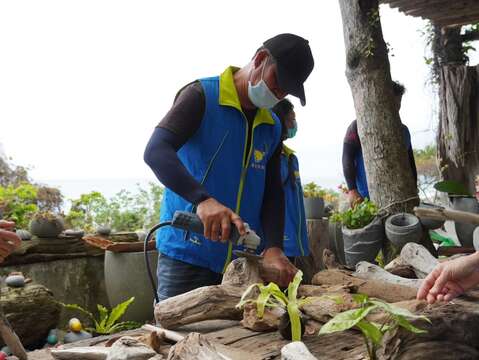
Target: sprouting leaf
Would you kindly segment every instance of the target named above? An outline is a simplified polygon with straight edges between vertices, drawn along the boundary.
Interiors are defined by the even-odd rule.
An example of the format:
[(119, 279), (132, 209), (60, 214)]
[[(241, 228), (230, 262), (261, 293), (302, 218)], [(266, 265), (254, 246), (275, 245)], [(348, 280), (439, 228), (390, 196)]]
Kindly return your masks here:
[(288, 313), (290, 320), (291, 329), (292, 337), (292, 341), (301, 341), (301, 326), (300, 313), (297, 302), (293, 301), (288, 303), (287, 308)]
[(360, 320), (356, 325), (363, 333), (366, 337), (372, 340), (372, 342), (378, 345), (380, 344), (383, 336), (383, 332), (380, 331), (381, 327), (372, 322), (364, 321), (366, 320)]
[(135, 299), (136, 298), (132, 297), (131, 298), (119, 304), (112, 309), (107, 322), (106, 325), (107, 328), (111, 327), (120, 317), (124, 314), (128, 307)]
[(319, 334), (325, 334), (332, 333), (349, 329), (353, 327), (360, 321), (364, 318), (373, 310), (378, 307), (374, 305), (370, 305), (357, 309), (348, 310), (337, 315), (321, 327)]
[(108, 319), (108, 313), (109, 313), (108, 309), (100, 304), (97, 304), (97, 308), (99, 312), (99, 326), (102, 328), (104, 328)]
[(422, 319), (427, 321), (430, 322), (430, 320), (426, 317), (422, 315), (416, 315), (410, 312), (409, 310), (395, 306), (391, 304), (389, 304), (378, 299), (370, 299), (370, 303), (374, 304), (375, 305), (389, 313), (393, 315), (399, 316), (412, 319)]
[(353, 299), (356, 303), (361, 305), (368, 302), (369, 298), (367, 295), (358, 293), (359, 294), (353, 294), (352, 297)]

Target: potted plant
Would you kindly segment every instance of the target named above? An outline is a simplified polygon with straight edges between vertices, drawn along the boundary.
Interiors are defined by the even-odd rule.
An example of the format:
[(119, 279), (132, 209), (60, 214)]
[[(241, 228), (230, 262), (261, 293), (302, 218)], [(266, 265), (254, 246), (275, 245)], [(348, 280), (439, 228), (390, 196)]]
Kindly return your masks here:
[(313, 182), (311, 182), (303, 186), (304, 205), (305, 209), (305, 215), (307, 219), (321, 219), (324, 215), (324, 199), (325, 191), (319, 186)]
[(35, 213), (30, 223), (30, 232), (34, 235), (41, 238), (56, 238), (63, 231), (64, 227), (64, 223), (62, 217), (50, 211), (43, 211)]
[(372, 262), (381, 248), (385, 238), (385, 234), (383, 222), (378, 216), (378, 209), (376, 205), (368, 199), (361, 202), (343, 212), (335, 212), (331, 217), (332, 222), (342, 223), (342, 231), (345, 257), (345, 261), (348, 266), (354, 266), (360, 261), (367, 261)]

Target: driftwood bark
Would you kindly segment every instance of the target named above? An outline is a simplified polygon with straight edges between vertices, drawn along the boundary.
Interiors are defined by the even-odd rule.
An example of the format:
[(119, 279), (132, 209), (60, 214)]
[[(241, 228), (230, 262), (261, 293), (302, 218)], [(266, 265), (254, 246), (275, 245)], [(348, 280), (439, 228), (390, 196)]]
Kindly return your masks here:
[(399, 112), (394, 99), (387, 48), (383, 38), (378, 7), (378, 0), (339, 0), (343, 24), (344, 39), (346, 51), (346, 74), (352, 93), (356, 112), (359, 135), (361, 142), (370, 196), (373, 201), (381, 207), (394, 204), (388, 209), (392, 212), (403, 211), (410, 211), (417, 202), (417, 191), (412, 172), (408, 159)]
[(377, 297), (389, 302), (396, 302), (415, 299), (417, 291), (417, 289), (377, 280), (364, 280), (352, 276), (350, 272), (339, 270), (326, 270), (320, 272), (314, 276), (312, 281), (314, 285), (337, 285), (344, 284), (351, 288), (354, 293), (362, 293), (372, 297)]
[(465, 223), (479, 225), (479, 214), (475, 214), (470, 212), (461, 211), (448, 208), (433, 208), (415, 207), (414, 210), (416, 216), (421, 217), (428, 218), (436, 220), (451, 220), (460, 222)]
[(242, 258), (234, 260), (228, 267), (223, 277), (222, 285), (202, 287), (180, 295), (162, 301), (155, 306), (154, 312), (156, 321), (164, 328), (173, 328), (199, 321), (214, 319), (226, 319), (239, 320), (242, 316), (242, 310), (235, 309), (244, 291), (248, 285), (262, 281), (259, 272), (259, 263)]
[(415, 288), (419, 288), (423, 280), (415, 279), (408, 279), (392, 274), (378, 266), (364, 261), (361, 261), (356, 266), (356, 271), (353, 276), (361, 279), (370, 280), (376, 280), (398, 285)]
[(301, 309), (307, 316), (319, 322), (324, 323), (328, 321), (337, 314), (341, 312), (349, 310), (358, 307), (357, 303), (353, 301), (352, 295), (348, 293), (339, 294), (335, 294), (331, 293), (326, 297), (312, 298), (310, 302), (304, 305)]
[(399, 328), (384, 337), (383, 347), (379, 351), (379, 359), (402, 360), (420, 360), (479, 359), (479, 343), (478, 339), (479, 329), (479, 306), (475, 303), (457, 300), (452, 303), (435, 306), (426, 310), (424, 314), (432, 321), (431, 325), (425, 321), (419, 320), (412, 322), (417, 327), (426, 330), (425, 334), (414, 334)]
[(28, 284), (22, 288), (15, 288), (5, 287), (1, 289), (0, 305), (3, 309), (5, 316), (25, 347), (42, 344), (46, 338), (49, 330), (56, 327), (58, 323), (61, 309), (59, 304), (55, 300), (52, 293), (48, 289), (41, 285), (35, 284)]
[(439, 97), (440, 101), (439, 126), (437, 138), (440, 167), (444, 179), (458, 181), (466, 185), (470, 192), (474, 193), (474, 181), (475, 175), (479, 174), (479, 66), (471, 67), (460, 64), (450, 64), (440, 68), (440, 76)]
[(93, 346), (89, 347), (80, 347), (68, 349), (52, 349), (51, 354), (55, 360), (105, 360), (109, 353), (109, 348), (104, 347), (100, 346)]
[(193, 360), (191, 359), (200, 360), (228, 360), (229, 358), (219, 353), (211, 342), (202, 335), (198, 333), (191, 333), (171, 348), (167, 360)]

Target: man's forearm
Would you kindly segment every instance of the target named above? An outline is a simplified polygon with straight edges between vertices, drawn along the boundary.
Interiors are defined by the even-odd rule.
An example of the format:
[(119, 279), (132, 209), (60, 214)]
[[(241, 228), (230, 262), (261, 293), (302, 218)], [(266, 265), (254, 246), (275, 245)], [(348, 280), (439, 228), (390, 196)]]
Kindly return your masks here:
[(144, 161), (148, 164), (162, 184), (176, 193), (191, 203), (195, 205), (209, 197), (207, 190), (198, 182), (194, 179), (179, 159), (176, 152), (183, 144), (179, 143), (178, 137), (172, 132), (166, 129), (160, 128), (156, 128), (151, 137), (144, 154)]

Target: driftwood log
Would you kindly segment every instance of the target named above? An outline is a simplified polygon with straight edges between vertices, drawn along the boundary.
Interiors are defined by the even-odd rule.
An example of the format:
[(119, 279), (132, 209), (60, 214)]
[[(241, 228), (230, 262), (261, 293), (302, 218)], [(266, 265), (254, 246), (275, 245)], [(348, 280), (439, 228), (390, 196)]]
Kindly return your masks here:
[(186, 337), (171, 348), (167, 360), (193, 360), (191, 359), (200, 360), (230, 360), (230, 358), (218, 352), (214, 345), (204, 336), (198, 333), (189, 333)]
[(426, 218), (437, 220), (450, 220), (464, 223), (468, 223), (472, 224), (479, 225), (479, 214), (475, 214), (470, 212), (455, 210), (448, 208), (435, 208), (415, 207), (414, 210), (416, 216)]
[(439, 261), (433, 256), (430, 253), (426, 248), (421, 245), (414, 243), (407, 243), (401, 250), (400, 258), (403, 264), (409, 265), (413, 268), (418, 278), (423, 279), (438, 265)]
[[(49, 330), (56, 327), (58, 323), (61, 309), (59, 304), (55, 300), (52, 293), (44, 286), (37, 284), (27, 284), (24, 288), (19, 288), (3, 287), (1, 290), (0, 305), (3, 309), (5, 316), (25, 347), (43, 344), (48, 334)], [(0, 340), (3, 345), (3, 340)]]
[(351, 275), (348, 271), (332, 269), (319, 272), (313, 278), (312, 283), (315, 285), (344, 285), (351, 288), (353, 293), (360, 293), (368, 295), (368, 296), (380, 298), (388, 302), (396, 302), (415, 299), (417, 291), (416, 288), (394, 284), (378, 280), (366, 280), (357, 278)]
[(356, 272), (352, 274), (353, 276), (361, 279), (370, 280), (377, 280), (386, 282), (390, 284), (394, 284), (409, 287), (415, 288), (419, 288), (423, 280), (415, 279), (407, 279), (393, 274), (385, 270), (378, 266), (365, 261), (360, 261), (356, 266)]
[(436, 305), (427, 309), (423, 314), (431, 320), (431, 324), (422, 320), (412, 322), (417, 327), (427, 331), (422, 334), (414, 334), (399, 328), (386, 335), (383, 342), (383, 346), (379, 351), (378, 358), (386, 360), (420, 360), (479, 359), (479, 307), (477, 303), (455, 300), (454, 303)]
[(219, 319), (241, 320), (243, 311), (235, 308), (248, 285), (255, 283), (263, 282), (260, 276), (260, 263), (248, 260), (244, 258), (240, 258), (233, 261), (228, 267), (223, 277), (221, 285), (208, 286), (195, 289), (191, 291), (162, 301), (155, 306), (154, 312), (156, 321), (164, 328), (173, 328), (204, 320)]

